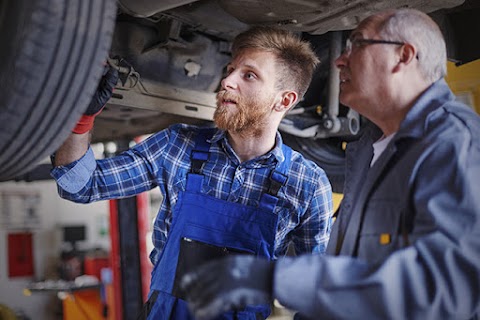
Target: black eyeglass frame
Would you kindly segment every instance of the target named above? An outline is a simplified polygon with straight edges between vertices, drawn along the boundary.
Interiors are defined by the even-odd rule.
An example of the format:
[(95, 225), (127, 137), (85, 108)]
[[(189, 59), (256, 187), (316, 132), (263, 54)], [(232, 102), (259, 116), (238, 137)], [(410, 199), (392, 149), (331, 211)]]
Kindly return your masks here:
[(358, 46), (360, 44), (378, 44), (397, 45), (404, 45), (407, 43), (398, 41), (393, 41), (378, 39), (370, 39), (358, 38), (352, 39), (348, 38), (346, 42), (345, 48), (345, 52), (346, 52), (348, 56), (351, 52), (354, 46)]

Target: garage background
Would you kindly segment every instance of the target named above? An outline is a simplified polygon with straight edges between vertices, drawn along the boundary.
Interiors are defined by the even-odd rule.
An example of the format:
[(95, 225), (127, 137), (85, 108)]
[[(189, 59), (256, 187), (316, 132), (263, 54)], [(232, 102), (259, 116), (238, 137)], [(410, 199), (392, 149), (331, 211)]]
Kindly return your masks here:
[[(79, 250), (91, 250), (96, 249), (102, 252), (110, 252), (111, 244), (109, 230), (109, 203), (105, 201), (86, 205), (77, 204), (63, 200), (57, 195), (56, 184), (51, 180), (23, 182), (10, 181), (0, 183), (0, 319), (8, 319), (2, 305), (7, 307), (26, 319), (45, 320), (57, 319), (62, 312), (62, 302), (54, 292), (33, 292), (29, 296), (25, 290), (32, 283), (58, 277), (60, 257), (62, 250), (68, 250), (63, 242), (62, 227), (72, 225), (84, 225), (86, 230), (85, 239), (77, 244)], [(449, 62), (447, 81), (459, 99), (463, 101), (479, 112), (480, 108), (480, 60), (457, 67)], [(161, 200), (158, 190), (148, 192), (150, 223), (155, 216)], [(147, 233), (147, 252), (151, 250), (150, 233)], [(336, 202), (340, 201), (342, 195), (337, 195)]]

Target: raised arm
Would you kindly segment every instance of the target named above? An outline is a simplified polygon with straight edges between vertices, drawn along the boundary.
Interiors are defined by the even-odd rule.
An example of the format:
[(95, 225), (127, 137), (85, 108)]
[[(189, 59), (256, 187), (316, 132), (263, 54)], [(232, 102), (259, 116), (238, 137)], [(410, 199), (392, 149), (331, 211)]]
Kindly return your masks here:
[(93, 127), (95, 117), (100, 113), (111, 96), (114, 88), (118, 80), (118, 74), (117, 70), (107, 65), (105, 73), (99, 83), (96, 91), (87, 109), (77, 123), (71, 134), (57, 151), (55, 155), (54, 162), (54, 166), (61, 166), (66, 165), (81, 158), (85, 154), (88, 149), (90, 138), (90, 131)]

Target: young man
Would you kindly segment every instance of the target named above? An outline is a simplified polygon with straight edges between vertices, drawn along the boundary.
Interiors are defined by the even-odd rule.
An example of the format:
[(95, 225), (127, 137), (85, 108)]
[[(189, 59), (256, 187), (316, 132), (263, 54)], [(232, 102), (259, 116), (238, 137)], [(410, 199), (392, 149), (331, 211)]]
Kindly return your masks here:
[[(279, 260), (274, 263), (250, 257), (233, 257), (210, 263), (185, 276), (182, 282), (195, 313), (204, 320), (222, 310), (224, 306), (235, 306), (247, 301), (254, 303), (265, 302), (264, 298), (276, 298), (284, 305), (298, 311), (309, 319), (469, 319), (478, 316), (480, 309), (480, 119), (469, 107), (457, 102), (443, 78), (446, 72), (446, 46), (439, 27), (424, 13), (408, 8), (377, 13), (363, 21), (351, 34), (344, 52), (337, 60), (341, 84), (340, 101), (358, 111), (373, 122), (358, 141), (349, 144), (347, 148), (346, 177), (344, 197), (327, 250), (332, 256), (305, 256)], [(246, 276), (240, 278), (234, 276), (240, 273)]]
[[(271, 28), (257, 27), (240, 34), (233, 43), (232, 60), (217, 96), (217, 107), (214, 118), (217, 128), (202, 128), (184, 125), (175, 125), (154, 135), (121, 155), (108, 159), (95, 161), (88, 146), (89, 138), (85, 130), (76, 130), (54, 156), (56, 168), (51, 172), (59, 185), (59, 194), (64, 198), (79, 202), (87, 202), (131, 196), (159, 186), (164, 199), (154, 225), (154, 248), (150, 258), (155, 266), (152, 276), (150, 296), (144, 311), (147, 319), (194, 319), (188, 312), (179, 281), (184, 272), (199, 264), (230, 252), (261, 256), (270, 260), (285, 255), (289, 242), (293, 242), (297, 253), (324, 253), (328, 241), (331, 225), (332, 202), (330, 184), (323, 170), (283, 144), (277, 129), (282, 118), (303, 96), (308, 87), (318, 60), (308, 43), (287, 32)], [(269, 306), (264, 304), (246, 306), (222, 315), (221, 319), (265, 319), (270, 313)], [(95, 114), (107, 100), (100, 99), (88, 114)], [(89, 130), (93, 119), (90, 115), (84, 126)], [(102, 86), (98, 92), (104, 92), (108, 86)]]

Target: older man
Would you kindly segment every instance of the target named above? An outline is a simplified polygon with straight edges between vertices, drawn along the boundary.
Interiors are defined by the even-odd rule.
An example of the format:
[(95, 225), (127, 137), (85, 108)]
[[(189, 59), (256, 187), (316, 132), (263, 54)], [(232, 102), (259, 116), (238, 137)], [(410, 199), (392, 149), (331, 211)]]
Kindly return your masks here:
[[(340, 100), (372, 121), (359, 140), (348, 145), (344, 199), (327, 250), (332, 256), (305, 256), (279, 260), (275, 263), (249, 257), (234, 257), (211, 263), (186, 276), (183, 283), (189, 294), (191, 305), (198, 315), (207, 318), (224, 307), (273, 297), (311, 319), (467, 319), (477, 316), (480, 309), (480, 119), (472, 110), (457, 101), (443, 79), (446, 72), (446, 46), (439, 27), (425, 14), (410, 8), (377, 13), (364, 20), (351, 34), (344, 51), (337, 60), (341, 85)], [(214, 280), (208, 273), (216, 274)]]

